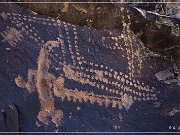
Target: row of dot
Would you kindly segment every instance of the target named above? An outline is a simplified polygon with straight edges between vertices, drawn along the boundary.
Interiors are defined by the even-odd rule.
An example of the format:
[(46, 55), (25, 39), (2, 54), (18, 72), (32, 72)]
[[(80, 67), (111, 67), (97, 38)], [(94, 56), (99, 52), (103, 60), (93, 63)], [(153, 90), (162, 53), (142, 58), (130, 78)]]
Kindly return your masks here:
[[(149, 88), (150, 87), (146, 85), (145, 87), (145, 85), (142, 81), (141, 84), (139, 81), (134, 79), (133, 77), (133, 79), (121, 72), (115, 71), (111, 68), (110, 68), (107, 66), (95, 64), (91, 62), (83, 61), (84, 64), (87, 64), (94, 68), (94, 67), (98, 68), (102, 70), (108, 70), (110, 71), (105, 71), (105, 75), (107, 75), (112, 78), (120, 80), (122, 79), (126, 80), (129, 79), (129, 81), (127, 81), (128, 86), (129, 85), (133, 83), (134, 84), (133, 86), (138, 89), (140, 90), (144, 90), (148, 92), (154, 92), (154, 90)], [(87, 70), (89, 69), (86, 67), (81, 67), (82, 70), (86, 69)]]
[[(59, 40), (61, 48), (61, 49), (63, 56), (63, 63), (66, 64), (67, 64), (66, 59), (66, 52), (65, 47), (64, 38), (62, 32), (62, 28), (61, 27), (57, 27), (59, 28)], [(58, 26), (62, 26), (61, 22), (58, 20), (57, 22)]]
[(72, 47), (71, 43), (72, 44), (70, 40), (70, 38), (68, 26), (65, 22), (64, 24), (63, 22), (66, 33), (67, 40), (68, 44), (68, 48), (70, 52), (69, 52), (71, 56), (72, 62), (73, 60), (73, 65), (76, 65), (75, 57), (73, 53)]
[[(76, 74), (78, 74), (78, 75), (84, 78), (84, 77), (87, 78), (88, 78), (87, 81), (90, 82), (91, 82), (89, 79), (95, 80), (100, 80), (100, 81), (105, 83), (108, 84), (109, 84), (116, 87), (116, 88), (120, 88), (121, 89), (125, 91), (123, 92), (128, 91), (137, 95), (141, 97), (143, 96), (144, 98), (147, 97), (147, 100), (150, 100), (150, 97), (148, 96), (152, 96), (151, 100), (152, 99), (157, 95), (149, 93), (145, 95), (145, 93), (139, 92), (135, 92), (137, 91), (133, 90), (130, 88), (126, 86), (121, 85), (117, 82), (105, 81), (104, 79), (98, 78), (96, 75), (95, 77), (93, 76), (87, 75), (87, 73), (84, 73), (80, 72)], [(120, 93), (118, 90), (111, 89), (101, 84), (96, 83), (96, 81), (94, 81), (93, 86), (95, 86), (100, 89), (105, 90), (109, 92), (111, 92), (116, 94), (120, 94), (121, 96), (125, 94), (121, 91)], [(135, 99), (137, 99), (136, 96)]]
[(78, 63), (80, 66), (82, 63), (83, 60), (84, 62), (84, 57), (79, 55), (81, 54), (80, 53), (78, 45), (78, 39), (77, 30), (75, 26), (73, 26), (74, 34), (74, 44), (76, 52)]

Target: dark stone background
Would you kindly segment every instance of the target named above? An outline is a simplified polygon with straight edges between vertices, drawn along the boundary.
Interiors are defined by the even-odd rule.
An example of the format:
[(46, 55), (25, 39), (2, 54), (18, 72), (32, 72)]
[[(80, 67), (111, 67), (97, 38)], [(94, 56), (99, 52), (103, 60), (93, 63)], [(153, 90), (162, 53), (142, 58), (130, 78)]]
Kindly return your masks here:
[[(165, 114), (174, 108), (179, 108), (180, 104), (180, 87), (176, 84), (168, 85), (156, 79), (155, 73), (173, 67), (174, 63), (178, 64), (177, 60), (179, 60), (179, 54), (175, 48), (172, 52), (166, 51), (166, 52), (161, 49), (166, 49), (173, 45), (179, 45), (179, 37), (170, 34), (171, 32), (171, 26), (163, 24), (160, 30), (155, 25), (155, 21), (162, 18), (150, 14), (145, 18), (132, 8), (131, 12), (132, 16), (132, 24), (131, 28), (137, 35), (142, 29), (143, 33), (139, 38), (143, 41), (145, 46), (153, 44), (149, 48), (169, 58), (173, 57), (173, 62), (163, 57), (158, 58), (154, 57), (144, 63), (145, 67), (142, 72), (142, 76), (141, 80), (150, 85), (155, 86), (160, 92), (157, 102), (150, 101), (134, 103), (128, 111), (116, 109), (114, 108), (88, 104), (83, 104), (65, 101), (66, 102), (61, 102), (59, 98), (56, 98), (55, 103), (56, 107), (64, 111), (64, 117), (62, 123), (58, 128), (58, 131), (71, 132), (119, 132), (117, 131), (130, 132), (147, 131), (149, 132), (180, 131), (177, 129), (180, 125), (180, 120), (179, 122), (180, 114), (178, 113), (171, 117)], [(37, 91), (30, 95), (24, 90), (16, 86), (14, 79), (19, 75), (23, 76), (23, 78), (27, 78), (27, 72), (29, 68), (37, 69), (37, 58), (40, 50), (40, 46), (31, 46), (37, 44), (26, 35), (21, 42), (15, 47), (10, 46), (7, 42), (0, 42), (0, 107), (1, 111), (0, 118), (0, 131), (21, 131), (25, 132), (36, 131), (56, 131), (57, 127), (52, 124), (46, 126), (42, 124), (39, 128), (36, 124), (37, 118), (40, 107)], [(121, 17), (119, 16), (111, 19), (111, 14), (115, 12), (116, 8), (110, 6), (105, 4), (98, 4), (94, 6), (84, 4), (85, 8), (96, 7), (101, 7), (99, 12), (94, 13), (91, 15), (84, 15), (72, 7), (69, 12), (63, 13), (61, 20), (82, 26), (78, 28), (82, 30), (84, 25), (90, 25), (91, 29), (98, 28), (98, 30), (103, 28), (113, 30), (111, 29), (121, 30)], [(34, 22), (33, 26), (38, 27), (38, 34), (46, 41), (53, 39), (57, 39), (57, 29), (46, 25), (40, 25)], [(0, 12), (12, 12), (26, 15), (35, 16), (28, 10), (13, 4), (0, 4)], [(1, 16), (0, 20), (1, 24), (0, 27), (0, 31), (4, 31), (7, 26), (13, 26), (11, 20), (5, 21)], [(95, 23), (91, 24), (85, 23), (86, 17), (92, 18)], [(88, 42), (84, 41), (85, 44), (80, 44), (85, 53)], [(172, 22), (179, 25), (179, 20), (174, 18), (169, 18)], [(93, 49), (97, 49), (101, 52), (104, 48), (98, 47), (100, 45), (95, 45)], [(96, 57), (102, 59), (99, 63), (103, 62), (108, 65), (108, 62), (104, 62), (99, 53)], [(175, 130), (169, 130), (169, 126), (176, 126)], [(158, 107), (154, 106), (158, 101), (162, 104)], [(118, 63), (110, 66), (117, 67), (122, 63)], [(49, 3), (47, 7), (53, 10), (52, 6)], [(47, 33), (47, 30), (53, 30), (52, 34)], [(40, 10), (46, 13), (49, 9)], [(34, 15), (46, 18), (44, 15)], [(0, 41), (2, 41), (4, 37), (0, 36)], [(34, 10), (33, 5), (28, 5)], [(41, 5), (39, 6), (44, 8), (47, 6)], [(51, 12), (48, 12), (48, 16), (51, 16)], [(121, 126), (117, 129), (113, 126), (115, 126)], [(153, 69), (147, 68), (152, 65)], [(10, 47), (10, 51), (5, 49)], [(79, 110), (76, 108), (78, 107), (82, 108)], [(165, 39), (160, 43), (161, 39)], [(112, 62), (116, 61), (112, 58)], [(95, 36), (98, 33), (94, 32)], [(59, 6), (61, 10), (63, 7)], [(139, 21), (137, 24), (135, 20)], [(100, 20), (100, 22), (96, 22), (96, 21)]]

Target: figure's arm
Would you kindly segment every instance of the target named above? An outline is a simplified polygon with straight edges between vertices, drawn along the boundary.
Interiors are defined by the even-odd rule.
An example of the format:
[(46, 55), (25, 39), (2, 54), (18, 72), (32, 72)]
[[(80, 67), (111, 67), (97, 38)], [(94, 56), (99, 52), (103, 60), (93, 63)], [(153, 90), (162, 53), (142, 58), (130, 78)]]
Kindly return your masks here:
[(15, 78), (15, 82), (18, 87), (25, 88), (31, 93), (32, 92), (35, 90), (35, 84), (36, 74), (36, 70), (29, 69), (28, 72), (28, 79), (27, 84), (19, 74), (17, 78)]

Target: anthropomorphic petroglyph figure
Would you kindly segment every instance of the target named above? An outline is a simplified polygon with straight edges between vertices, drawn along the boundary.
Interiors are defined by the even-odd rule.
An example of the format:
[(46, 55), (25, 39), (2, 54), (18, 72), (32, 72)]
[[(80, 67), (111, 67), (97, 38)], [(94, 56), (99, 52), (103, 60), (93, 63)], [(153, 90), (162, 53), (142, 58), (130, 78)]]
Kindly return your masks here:
[[(43, 123), (47, 125), (48, 125), (48, 117), (51, 117), (51, 121), (57, 125), (59, 125), (63, 116), (63, 112), (62, 111), (55, 108), (54, 103), (54, 99), (53, 88), (56, 88), (63, 89), (64, 82), (64, 78), (60, 77), (59, 76), (56, 80), (56, 77), (48, 72), (49, 67), (48, 56), (48, 52), (49, 48), (48, 44), (50, 44), (50, 42), (47, 42), (41, 49), (39, 54), (38, 61), (38, 69), (36, 70), (29, 69), (28, 72), (28, 81), (27, 83), (23, 80), (21, 76), (18, 76), (15, 80), (16, 84), (20, 87), (25, 88), (30, 92), (33, 92), (35, 89), (36, 88), (38, 92), (39, 98), (41, 105), (41, 110), (38, 115), (38, 119)], [(56, 45), (59, 43), (57, 42), (51, 42), (52, 45)], [(34, 77), (34, 81), (33, 79)]]
[[(120, 49), (114, 50), (121, 52), (125, 54), (122, 60), (127, 62), (127, 72), (122, 71), (118, 69), (111, 68), (107, 66), (107, 63), (100, 63), (93, 61), (91, 61), (81, 52), (86, 51), (80, 46), (85, 42), (81, 42), (81, 37), (79, 28), (75, 26), (59, 20), (53, 20), (53, 26), (50, 22), (47, 25), (58, 27), (58, 41), (49, 41), (45, 44), (41, 42), (41, 38), (37, 36), (39, 34), (34, 34), (35, 29), (32, 30), (34, 35), (32, 39), (36, 42), (44, 44), (40, 51), (38, 59), (38, 69), (36, 70), (28, 69), (28, 80), (29, 81), (25, 82), (20, 75), (15, 79), (17, 86), (27, 89), (30, 93), (36, 89), (38, 93), (41, 105), (41, 110), (39, 113), (38, 118), (42, 123), (48, 124), (48, 117), (52, 117), (51, 121), (57, 124), (60, 119), (61, 118), (57, 119), (57, 116), (61, 116), (64, 114), (61, 112), (56, 110), (54, 106), (54, 96), (60, 97), (62, 101), (66, 98), (68, 101), (79, 102), (85, 102), (85, 104), (88, 100), (91, 104), (98, 103), (98, 105), (103, 105), (106, 107), (110, 106), (119, 108), (120, 109), (125, 108), (127, 111), (135, 101), (142, 101), (157, 100), (156, 95), (157, 94), (156, 89), (145, 84), (139, 81), (137, 77), (141, 72), (142, 67), (142, 63), (141, 59), (143, 55), (141, 50), (142, 46), (135, 38), (135, 35), (129, 31), (127, 32), (125, 31), (130, 29), (124, 22), (123, 31), (118, 38), (113, 36), (113, 42)], [(85, 89), (78, 89), (75, 87), (68, 88), (64, 88), (64, 84), (65, 78), (87, 86)], [(49, 61), (52, 62), (50, 68), (55, 70), (59, 73), (59, 77), (57, 77), (48, 71), (50, 65)], [(93, 87), (97, 89), (99, 93), (94, 93), (94, 90), (90, 91), (87, 87)], [(109, 47), (105, 45), (106, 49), (112, 50), (113, 46)], [(122, 41), (126, 44), (123, 46), (119, 45)], [(90, 31), (87, 30), (83, 33), (87, 33)], [(31, 17), (30, 21), (34, 20)], [(124, 57), (127, 53), (127, 58)], [(135, 40), (137, 44), (134, 45)], [(28, 26), (26, 30), (28, 32)], [(90, 54), (92, 52), (86, 52)], [(42, 23), (41, 21), (37, 23)]]
[[(48, 41), (41, 49), (39, 54), (38, 61), (38, 69), (36, 70), (28, 69), (28, 79), (27, 83), (23, 80), (21, 76), (18, 76), (15, 80), (17, 86), (27, 89), (30, 93), (37, 89), (41, 105), (41, 110), (38, 115), (39, 120), (47, 125), (49, 121), (48, 122), (48, 117), (53, 118), (50, 120), (58, 126), (63, 115), (63, 112), (55, 109), (54, 104), (54, 96), (60, 97), (63, 102), (65, 98), (69, 101), (78, 102), (82, 102), (86, 103), (88, 100), (92, 104), (97, 103), (106, 107), (110, 106), (121, 109), (124, 108), (128, 110), (136, 100), (140, 101), (142, 100), (146, 101), (147, 100), (156, 100), (156, 94), (154, 93), (154, 89), (144, 85), (142, 82), (142, 84), (136, 80), (130, 80), (129, 76), (125, 75), (121, 72), (115, 71), (111, 69), (105, 67), (105, 71), (101, 68), (104, 68), (104, 65), (99, 65), (79, 59), (91, 67), (86, 67), (86, 68), (79, 64), (79, 66), (75, 64), (70, 65), (64, 61), (60, 64), (63, 66), (62, 71), (64, 71), (63, 76), (56, 77), (48, 71), (49, 67), (49, 61), (48, 57), (53, 47), (61, 48), (66, 45), (62, 42), (58, 41)], [(108, 93), (115, 94), (115, 96), (111, 96), (102, 94), (94, 94), (93, 91), (89, 93), (87, 89), (83, 90), (79, 89), (72, 89), (64, 88), (64, 84), (65, 78), (76, 81), (76, 82), (98, 88), (101, 91), (107, 91)], [(66, 53), (64, 51), (63, 57), (66, 57)], [(110, 77), (114, 81), (109, 81)]]

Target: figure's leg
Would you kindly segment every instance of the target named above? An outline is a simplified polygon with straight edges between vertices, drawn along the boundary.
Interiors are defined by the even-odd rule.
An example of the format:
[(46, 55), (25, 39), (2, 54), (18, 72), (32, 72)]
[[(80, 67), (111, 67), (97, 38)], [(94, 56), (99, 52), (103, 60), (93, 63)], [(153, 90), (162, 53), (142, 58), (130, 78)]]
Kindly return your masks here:
[(52, 120), (51, 121), (55, 124), (57, 125), (55, 126), (59, 126), (61, 123), (61, 121), (63, 117), (63, 111), (58, 109), (57, 110), (56, 109), (52, 115)]
[(17, 86), (22, 88), (26, 88), (30, 93), (34, 91), (35, 89), (35, 82), (36, 74), (36, 70), (29, 69), (28, 72), (28, 79), (27, 84), (19, 74), (18, 76), (15, 80)]
[(54, 97), (50, 96), (48, 100), (44, 101), (40, 99), (41, 109), (41, 110), (38, 115), (38, 120), (45, 124), (46, 125), (48, 125), (48, 121), (49, 123), (48, 117), (52, 117), (54, 114), (54, 113), (56, 110), (54, 106)]
[(39, 117), (37, 117), (39, 121), (40, 121), (46, 125), (48, 125), (47, 112), (44, 111), (44, 110), (40, 110), (42, 111), (39, 111), (38, 116)]
[(26, 83), (26, 87), (29, 92), (33, 92), (35, 89), (35, 85), (36, 75), (37, 71), (36, 70), (28, 69), (28, 82)]

